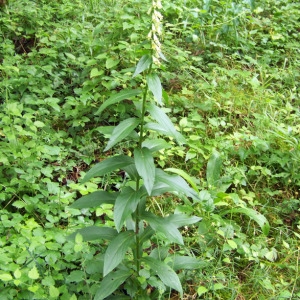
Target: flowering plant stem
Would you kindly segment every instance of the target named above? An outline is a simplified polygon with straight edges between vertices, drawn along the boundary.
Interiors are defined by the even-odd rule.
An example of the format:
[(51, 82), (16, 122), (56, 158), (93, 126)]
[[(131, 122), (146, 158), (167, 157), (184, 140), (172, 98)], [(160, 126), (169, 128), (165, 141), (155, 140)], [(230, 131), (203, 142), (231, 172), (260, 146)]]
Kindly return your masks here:
[[(161, 33), (160, 22), (162, 18), (158, 10), (161, 6), (160, 1), (153, 1), (152, 12), (152, 23), (150, 38), (152, 49), (139, 60), (133, 76), (143, 75), (144, 86), (142, 91), (141, 112), (136, 117), (125, 120), (115, 127), (107, 144), (105, 151), (126, 139), (133, 148), (133, 157), (124, 155), (113, 156), (102, 161), (91, 169), (82, 180), (83, 183), (96, 176), (102, 176), (119, 169), (125, 170), (127, 179), (121, 189), (117, 192), (98, 191), (77, 200), (72, 206), (76, 208), (85, 208), (106, 203), (113, 203), (115, 228), (107, 227), (93, 227), (94, 237), (110, 240), (104, 254), (103, 278), (95, 296), (95, 300), (101, 300), (114, 293), (122, 284), (132, 299), (157, 299), (168, 289), (175, 289), (181, 297), (183, 293), (180, 281), (176, 273), (152, 245), (157, 244), (158, 238), (157, 233), (165, 237), (160, 243), (168, 245), (172, 243), (183, 244), (183, 239), (178, 229), (179, 227), (197, 222), (201, 218), (185, 215), (171, 215), (167, 217), (162, 217), (146, 210), (146, 200), (154, 196), (159, 196), (167, 192), (170, 193), (183, 194), (187, 197), (197, 198), (197, 194), (188, 185), (182, 177), (167, 174), (163, 170), (156, 168), (153, 153), (155, 152), (152, 147), (159, 150), (164, 148), (167, 144), (150, 138), (155, 133), (159, 135), (163, 134), (172, 138), (180, 143), (184, 142), (184, 138), (176, 131), (171, 121), (160, 107), (156, 106), (154, 99), (162, 106), (162, 88), (159, 78), (153, 69), (154, 65), (159, 65), (161, 46), (158, 38)], [(131, 97), (135, 97), (140, 93), (136, 90), (129, 90), (109, 99), (108, 103), (103, 103), (97, 112), (102, 112), (108, 105)], [(91, 240), (89, 232), (86, 228), (75, 233), (82, 235), (84, 240)], [(150, 283), (150, 278), (154, 292), (149, 294), (147, 288)], [(151, 117), (155, 122), (147, 123), (146, 116)], [(136, 140), (132, 140), (131, 135), (139, 136)], [(178, 256), (175, 260), (179, 262), (182, 258)], [(146, 133), (152, 130), (152, 135)], [(195, 266), (199, 263), (195, 260)]]

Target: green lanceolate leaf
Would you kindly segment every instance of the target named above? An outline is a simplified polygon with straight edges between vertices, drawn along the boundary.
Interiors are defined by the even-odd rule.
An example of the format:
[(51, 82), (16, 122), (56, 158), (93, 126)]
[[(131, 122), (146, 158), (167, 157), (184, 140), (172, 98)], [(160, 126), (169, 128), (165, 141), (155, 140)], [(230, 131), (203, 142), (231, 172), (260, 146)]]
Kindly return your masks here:
[(154, 183), (153, 189), (151, 195), (152, 196), (159, 196), (165, 193), (169, 192), (173, 192), (174, 191), (170, 189), (169, 185), (165, 184), (167, 183), (159, 182), (156, 180), (155, 185)]
[(152, 57), (149, 55), (144, 55), (140, 60), (137, 65), (136, 69), (133, 75), (133, 77), (134, 77), (141, 73), (145, 70), (149, 68), (152, 62)]
[(117, 126), (115, 128), (113, 131), (109, 141), (104, 151), (106, 151), (113, 147), (116, 144), (125, 138), (137, 127), (139, 123), (139, 119), (135, 118), (130, 118), (123, 121)]
[(147, 226), (144, 230), (140, 235), (140, 241), (141, 245), (144, 243), (149, 241), (152, 236), (153, 236), (155, 232), (151, 227), (152, 226)]
[(86, 182), (92, 178), (98, 176), (102, 176), (113, 171), (118, 169), (123, 168), (132, 164), (134, 164), (134, 159), (125, 155), (118, 155), (120, 156), (115, 156), (107, 159), (97, 164), (88, 171), (85, 176), (81, 182), (81, 183), (85, 183)]
[(161, 82), (159, 78), (156, 73), (152, 73), (148, 75), (147, 76), (146, 78), (149, 90), (152, 92), (155, 98), (159, 105), (162, 105), (162, 87)]
[(268, 220), (263, 215), (256, 211), (250, 208), (244, 207), (240, 207), (236, 208), (233, 208), (229, 210), (227, 210), (221, 213), (221, 215), (236, 213), (241, 213), (246, 215), (251, 219), (257, 223), (260, 227), (262, 231), (265, 235), (268, 235), (270, 228), (270, 226)]
[(116, 267), (120, 264), (124, 257), (128, 249), (134, 242), (135, 241), (134, 236), (134, 232), (132, 231), (126, 231), (120, 233), (111, 241), (106, 250), (104, 258), (104, 264), (103, 275), (105, 276), (109, 273)]
[(172, 256), (172, 267), (175, 271), (177, 270), (188, 269), (192, 270), (193, 269), (200, 269), (206, 267), (209, 263), (205, 261), (202, 260), (202, 261), (194, 257), (186, 256), (174, 255), (176, 256)]
[(133, 90), (129, 89), (131, 90), (123, 90), (116, 94), (112, 96), (103, 103), (95, 114), (95, 115), (99, 115), (109, 106), (113, 104), (118, 103), (126, 99), (139, 95), (141, 92), (141, 90), (137, 89)]
[(180, 169), (174, 168), (167, 168), (169, 169), (165, 169), (165, 171), (171, 172), (176, 174), (180, 176), (186, 180), (192, 187), (197, 193), (199, 193), (199, 189), (198, 189), (196, 184), (193, 179), (192, 179), (190, 175), (189, 175), (184, 171)]
[(166, 217), (165, 219), (171, 223), (173, 223), (177, 228), (180, 227), (187, 225), (193, 224), (200, 221), (201, 219), (200, 217), (194, 216), (189, 216), (185, 214), (174, 214)]
[(207, 165), (207, 169), (206, 176), (208, 184), (215, 187), (219, 187), (221, 185), (220, 176), (221, 176), (222, 160), (220, 153), (218, 151), (214, 150), (211, 156), (208, 161)]
[(119, 193), (110, 193), (103, 191), (96, 191), (92, 193), (84, 196), (75, 201), (74, 203), (70, 205), (71, 208), (75, 208), (79, 209), (86, 208), (90, 208), (99, 206), (104, 203), (109, 204), (114, 204), (115, 200), (117, 197)]
[(148, 104), (148, 109), (150, 113), (152, 118), (157, 121), (162, 129), (170, 136), (176, 139), (178, 143), (182, 144), (186, 143), (184, 138), (175, 128), (172, 122), (162, 109), (158, 107), (152, 103)]
[(170, 266), (163, 262), (151, 257), (144, 257), (146, 258), (142, 258), (142, 261), (147, 264), (162, 281), (165, 285), (179, 292), (182, 298), (182, 296), (183, 292), (181, 284), (177, 274), (175, 272)]
[(148, 148), (144, 147), (142, 149), (136, 148), (134, 151), (134, 159), (136, 168), (139, 174), (142, 178), (144, 182), (145, 187), (149, 195), (151, 195), (151, 192), (154, 184), (155, 178), (155, 169), (154, 160), (151, 152)]
[(169, 241), (174, 243), (183, 244), (183, 239), (180, 233), (177, 228), (178, 226), (175, 225), (166, 218), (159, 217), (149, 212), (144, 212), (143, 217), (155, 231), (159, 232), (164, 234)]
[(83, 228), (78, 230), (72, 234), (67, 238), (70, 240), (75, 240), (76, 235), (79, 233), (83, 237), (83, 241), (90, 241), (102, 239), (107, 240), (112, 240), (117, 235), (117, 231), (115, 229), (107, 227), (89, 226), (90, 227)]
[(142, 144), (143, 147), (147, 147), (151, 152), (154, 152), (158, 151), (162, 149), (166, 149), (171, 148), (171, 145), (166, 141), (162, 139), (157, 139), (153, 140), (149, 139), (146, 139)]
[(98, 289), (94, 298), (94, 300), (102, 300), (109, 296), (131, 275), (131, 271), (129, 270), (118, 270), (116, 271), (111, 273), (105, 277), (103, 279)]
[(139, 175), (134, 164), (130, 164), (132, 165), (129, 165), (123, 168), (124, 170), (130, 178), (131, 179), (135, 181), (136, 181)]
[(172, 133), (166, 130), (166, 128), (161, 125), (157, 123), (151, 122), (150, 122), (145, 125), (145, 129), (147, 129), (155, 131), (158, 133), (168, 136), (172, 136)]
[(198, 194), (191, 188), (189, 186), (183, 178), (177, 175), (170, 175), (159, 169), (156, 169), (156, 180), (155, 185), (158, 183), (163, 183), (169, 186), (169, 192), (176, 192), (188, 196), (186, 197), (190, 197), (195, 200), (199, 200)]
[(140, 200), (140, 196), (138, 191), (136, 191), (130, 187), (125, 187), (122, 191), (117, 198), (115, 202), (114, 213), (114, 220), (117, 230), (119, 231), (126, 220), (136, 209), (137, 206)]

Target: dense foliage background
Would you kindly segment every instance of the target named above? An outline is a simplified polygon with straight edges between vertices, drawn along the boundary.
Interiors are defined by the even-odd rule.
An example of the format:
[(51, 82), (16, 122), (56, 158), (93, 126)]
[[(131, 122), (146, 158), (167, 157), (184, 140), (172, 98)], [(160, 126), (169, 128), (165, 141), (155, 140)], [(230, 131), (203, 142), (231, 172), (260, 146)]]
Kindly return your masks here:
[[(174, 246), (172, 251), (199, 258), (201, 264), (197, 269), (179, 272), (186, 299), (300, 299), (299, 259), (300, 255), (300, 200), (299, 196), (300, 178), (300, 108), (299, 91), (300, 69), (300, 4), (290, 0), (244, 0), (163, 1), (164, 30), (163, 51), (168, 61), (162, 65), (160, 73), (164, 90), (165, 110), (188, 142), (180, 146), (169, 139), (169, 148), (159, 152), (156, 158), (157, 166), (181, 169), (190, 175), (202, 201), (192, 207), (188, 200), (169, 194), (152, 199), (149, 208), (164, 216), (173, 211), (196, 214), (203, 220), (190, 227), (182, 227), (185, 246)], [(1, 204), (0, 243), (0, 299), (92, 299), (102, 277), (104, 241), (90, 242), (66, 239), (76, 229), (91, 225), (114, 227), (112, 207), (107, 204), (92, 210), (70, 208), (71, 204), (80, 197), (101, 188), (118, 190), (123, 182), (122, 173), (115, 173), (80, 185), (80, 180), (91, 166), (108, 156), (133, 151), (128, 142), (108, 152), (103, 151), (112, 126), (132, 115), (130, 100), (107, 108), (101, 115), (96, 113), (100, 105), (108, 98), (124, 89), (138, 87), (139, 81), (132, 77), (136, 63), (143, 54), (151, 20), (147, 12), (152, 3), (143, 0), (113, 1), (100, 0), (18, 1), (11, 0), (0, 9), (0, 152), (0, 200)], [(176, 293), (165, 289), (157, 282), (151, 282), (151, 289), (163, 290), (162, 299), (177, 299)], [(123, 293), (130, 293), (130, 287), (125, 285)], [(166, 258), (173, 253), (164, 253)]]

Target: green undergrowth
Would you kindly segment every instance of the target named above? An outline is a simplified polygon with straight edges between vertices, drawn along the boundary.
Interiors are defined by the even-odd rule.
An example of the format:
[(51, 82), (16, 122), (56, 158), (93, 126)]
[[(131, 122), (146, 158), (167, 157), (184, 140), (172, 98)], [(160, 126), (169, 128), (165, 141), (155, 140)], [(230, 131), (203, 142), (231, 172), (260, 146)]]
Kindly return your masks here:
[[(172, 214), (195, 215), (203, 219), (192, 225), (179, 227), (185, 245), (167, 242), (160, 233), (149, 245), (148, 253), (170, 264), (175, 254), (197, 258), (200, 262), (197, 268), (180, 266), (176, 271), (183, 288), (183, 299), (300, 299), (299, 259), (300, 217), (300, 144), (299, 55), (300, 5), (294, 1), (177, 1), (163, 1), (163, 53), (167, 60), (160, 68), (159, 73), (163, 89), (163, 108), (186, 141), (180, 146), (173, 137), (167, 137), (163, 148), (155, 153), (155, 165), (169, 173), (181, 176), (198, 195), (199, 201), (195, 203), (180, 194), (169, 193), (149, 198), (147, 209), (162, 217)], [(89, 209), (77, 209), (70, 206), (79, 198), (99, 190), (116, 192), (122, 189), (127, 179), (125, 172), (121, 170), (81, 183), (82, 179), (93, 166), (110, 157), (123, 154), (133, 157), (135, 136), (104, 152), (114, 126), (129, 118), (134, 118), (139, 96), (131, 96), (100, 111), (99, 107), (109, 99), (127, 90), (140, 88), (145, 82), (133, 76), (137, 62), (148, 50), (147, 36), (151, 19), (147, 12), (152, 3), (145, 1), (64, 0), (56, 1), (9, 0), (0, 10), (0, 201), (1, 205), (0, 242), (0, 299), (93, 299), (103, 278), (104, 254), (109, 242), (105, 240), (84, 241), (78, 236), (72, 241), (68, 237), (78, 229), (91, 226), (115, 228), (113, 207), (110, 203)], [(145, 269), (138, 280), (152, 299), (179, 299), (178, 293), (162, 284), (157, 276), (150, 277)], [(109, 299), (129, 299), (135, 288), (126, 282)], [(148, 136), (154, 141), (162, 139), (162, 135), (153, 129)]]

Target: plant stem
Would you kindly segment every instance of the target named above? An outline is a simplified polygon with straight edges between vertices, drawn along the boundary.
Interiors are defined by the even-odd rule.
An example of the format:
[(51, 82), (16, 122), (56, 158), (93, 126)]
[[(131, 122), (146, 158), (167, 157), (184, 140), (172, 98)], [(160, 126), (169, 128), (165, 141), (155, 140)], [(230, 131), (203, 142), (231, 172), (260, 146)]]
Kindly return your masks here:
[[(141, 150), (142, 146), (144, 130), (144, 123), (146, 108), (146, 103), (148, 90), (148, 86), (147, 83), (144, 89), (142, 104), (141, 120), (140, 133), (139, 142), (138, 146)], [(149, 67), (147, 74), (147, 75), (151, 73), (152, 67), (152, 63)]]
[[(136, 261), (136, 270), (138, 274), (140, 267), (141, 250), (140, 252), (140, 248), (141, 249), (139, 233), (140, 213), (140, 206), (138, 203), (135, 213), (135, 223), (136, 243), (136, 253), (135, 257)], [(143, 138), (144, 132), (144, 122), (146, 110), (146, 104), (148, 89), (148, 85), (146, 84), (143, 95), (142, 104), (141, 120), (140, 131), (140, 135), (138, 144), (138, 148), (141, 149), (142, 147)], [(136, 191), (138, 191), (140, 187), (140, 181), (141, 177), (138, 175), (136, 183)], [(151, 73), (152, 64), (151, 64), (148, 70), (147, 74)]]

